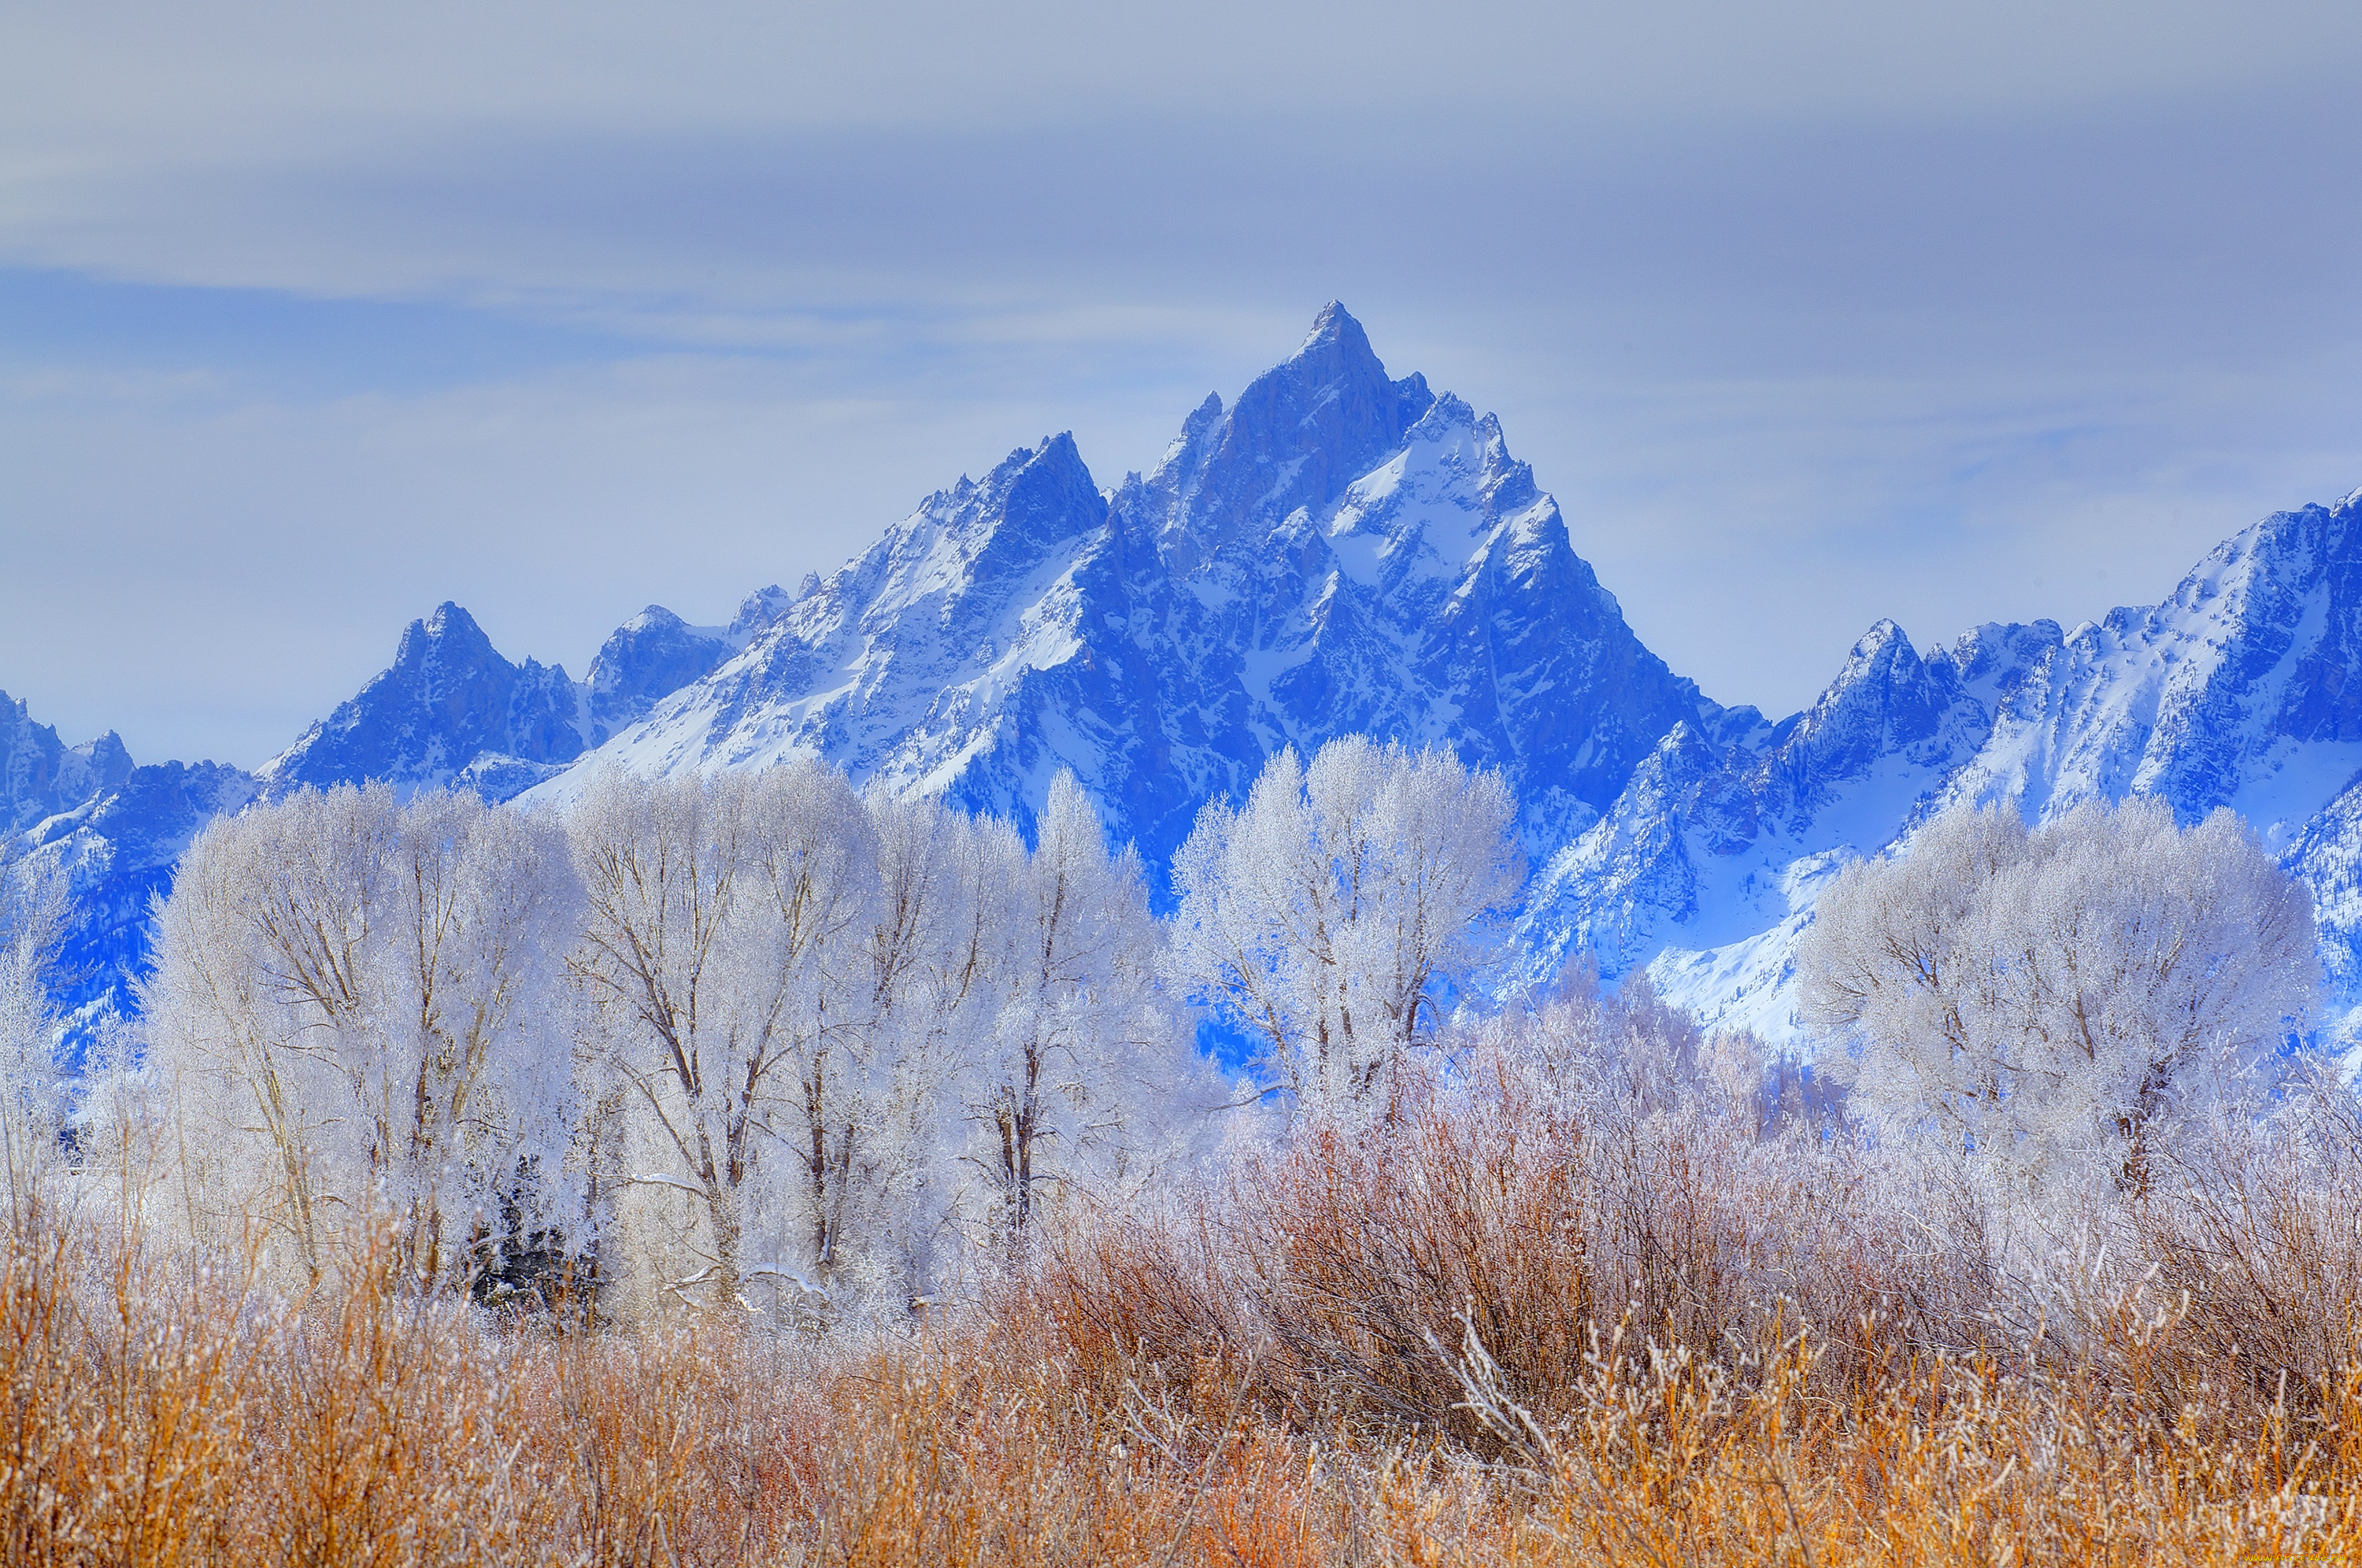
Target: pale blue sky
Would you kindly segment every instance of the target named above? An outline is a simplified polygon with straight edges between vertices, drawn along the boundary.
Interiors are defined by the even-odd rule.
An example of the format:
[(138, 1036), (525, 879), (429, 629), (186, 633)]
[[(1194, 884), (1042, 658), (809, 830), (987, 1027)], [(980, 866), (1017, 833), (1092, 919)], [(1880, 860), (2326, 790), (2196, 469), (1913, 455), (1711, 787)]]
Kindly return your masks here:
[(403, 623), (447, 597), (469, 605), (505, 652), (583, 668), (608, 629), (648, 601), (717, 620), (750, 588), (833, 566), (935, 487), (1065, 427), (1105, 483), (1153, 461), (1188, 408), (1289, 352), (1321, 302), (1342, 297), (1388, 362), (1496, 412), (1645, 639), (1716, 698), (1785, 712), (1809, 700), (1871, 619), (1892, 613), (1924, 645), (1984, 618), (2081, 618), (2159, 596), (2207, 547), (2260, 514), (2362, 486), (2362, 144), (2354, 109), (2362, 10), (2348, 4), (1436, 6), (681, 6), (406, 5), (364, 19), (318, 6), (15, 6), (0, 19), (0, 684), (74, 740), (112, 725), (136, 754), (260, 762), (386, 661)]

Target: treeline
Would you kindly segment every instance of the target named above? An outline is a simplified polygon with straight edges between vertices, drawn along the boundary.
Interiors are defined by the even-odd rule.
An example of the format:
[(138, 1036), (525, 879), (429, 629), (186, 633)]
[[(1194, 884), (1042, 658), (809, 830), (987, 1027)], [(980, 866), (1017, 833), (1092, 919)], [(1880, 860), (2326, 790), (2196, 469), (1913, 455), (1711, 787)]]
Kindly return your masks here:
[[(145, 1232), (215, 1248), (265, 1238), (289, 1281), (316, 1283), (391, 1222), (417, 1282), (489, 1298), (563, 1287), (613, 1313), (641, 1316), (674, 1300), (809, 1322), (928, 1300), (1021, 1253), (1045, 1208), (1120, 1209), (1209, 1182), (1295, 1125), (1362, 1133), (1401, 1122), (1411, 1081), (1453, 1092), (1480, 1050), (1553, 1053), (1562, 1029), (1493, 967), (1522, 881), (1507, 790), (1448, 756), (1352, 739), (1274, 759), (1241, 805), (1209, 804), (1173, 866), (1175, 914), (1156, 919), (1136, 855), (1115, 848), (1072, 777), (1054, 780), (1030, 845), (1010, 823), (854, 788), (822, 764), (661, 780), (609, 773), (562, 813), (490, 809), (467, 793), (310, 790), (212, 824), (179, 867), (137, 1025), (77, 1081), (49, 1058), (42, 966), (58, 931), (55, 889), (11, 877), (0, 1007), (8, 1039), (7, 1158), (15, 1201), (61, 1181), (135, 1215)], [(1752, 1105), (1758, 1137), (1858, 1138), (1970, 1184), (1995, 1215), (2147, 1189), (2185, 1150), (2275, 1115), (2315, 986), (2306, 897), (2228, 812), (2184, 831), (2161, 803), (2134, 801), (2028, 830), (2014, 811), (1953, 811), (1924, 825), (1905, 856), (1852, 867), (1827, 892), (1798, 952), (1805, 1010), (1824, 1041), (1811, 1063), (1742, 1035), (1710, 1039), (1631, 983), (1612, 1040), (1557, 1073), (1653, 1108)], [(1243, 1046), (1250, 1074), (1231, 1082), (1198, 1046), (1207, 1021)]]

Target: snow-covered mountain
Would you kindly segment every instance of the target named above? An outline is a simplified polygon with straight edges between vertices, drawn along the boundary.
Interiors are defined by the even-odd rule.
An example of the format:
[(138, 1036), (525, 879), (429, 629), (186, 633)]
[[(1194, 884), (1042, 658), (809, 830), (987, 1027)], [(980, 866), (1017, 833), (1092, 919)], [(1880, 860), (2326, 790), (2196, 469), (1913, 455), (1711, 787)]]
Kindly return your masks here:
[(228, 764), (168, 762), (132, 768), (121, 785), (40, 823), (27, 836), (31, 854), (65, 875), (72, 901), (70, 928), (61, 958), (62, 1003), (86, 1026), (105, 1013), (127, 1015), (137, 1010), (131, 984), (146, 970), (152, 935), (153, 900), (169, 891), (178, 859), (200, 829), (217, 815), (244, 807), (257, 793), (254, 777)]
[(2089, 798), (2158, 793), (2190, 821), (2222, 804), (2241, 812), (2313, 889), (2336, 1006), (2362, 1005), (2362, 495), (2269, 517), (2214, 550), (2164, 602), (2063, 632), (2053, 623), (1981, 626), (1923, 655), (1892, 622), (1871, 627), (1816, 704), (1780, 723), (1711, 702), (1639, 643), (1493, 417), (1384, 367), (1354, 318), (1332, 304), (1297, 352), (1228, 403), (1209, 395), (1150, 472), (1101, 487), (1069, 436), (1053, 436), (934, 495), (833, 576), (750, 595), (728, 626), (694, 626), (653, 605), (613, 634), (579, 682), (558, 667), (504, 659), (465, 611), (447, 603), (404, 631), (392, 665), (253, 776), (213, 764), (136, 768), (112, 734), (73, 749), (0, 697), (0, 822), (71, 871), (102, 1002), (145, 950), (144, 904), (201, 823), (257, 796), (364, 778), (561, 802), (606, 766), (661, 773), (755, 767), (816, 755), (883, 789), (931, 792), (1029, 824), (1056, 771), (1070, 767), (1158, 875), (1208, 799), (1241, 795), (1270, 755), (1352, 732), (1444, 746), (1507, 775), (1538, 877), (1519, 927), (1525, 972), (1540, 979), (1586, 948), (1610, 977), (1639, 970), (1712, 1021), (1794, 1033), (1791, 953), (1821, 887), (1849, 860), (1898, 848), (1924, 818), (1953, 801), (2014, 801), (2039, 820)]
[(241, 770), (216, 764), (137, 766), (115, 732), (69, 748), (51, 727), (33, 721), (27, 703), (0, 692), (0, 865), (24, 855), (36, 866), (63, 873), (72, 902), (72, 922), (61, 958), (66, 1005), (79, 1012), (129, 1006), (128, 977), (145, 964), (148, 909), (154, 892), (169, 887), (173, 865), (199, 824), (250, 798), (253, 783)]
[(1794, 1032), (1789, 951), (1819, 889), (1847, 860), (1896, 847), (1927, 814), (1955, 802), (2014, 802), (2038, 823), (2092, 798), (2159, 795), (2188, 823), (2223, 806), (2240, 812), (2314, 892), (2335, 1011), (2362, 1003), (2362, 491), (2336, 504), (2274, 514), (2217, 547), (2156, 608), (2121, 609), (2064, 635), (2054, 624), (1980, 627), (1922, 658), (1892, 622), (1872, 627), (1816, 706), (1753, 740), (1721, 745), (1685, 731), (1666, 737), (1604, 821), (1551, 859), (1524, 921), (1534, 970), (1579, 946), (1595, 948), (1610, 974), (1644, 965), (1661, 989), (1711, 1019), (1784, 1036)]
[(1635, 767), (1676, 723), (1718, 736), (1746, 731), (1758, 718), (1716, 708), (1641, 645), (1572, 544), (1557, 505), (1510, 455), (1496, 420), (1412, 377), (1390, 379), (1357, 321), (1332, 304), (1294, 357), (1253, 381), (1228, 409), (1212, 396), (1191, 415), (1156, 469), (1103, 491), (1068, 436), (1054, 436), (933, 497), (711, 674), (681, 689), (532, 798), (563, 800), (598, 766), (660, 772), (764, 766), (795, 755), (821, 756), (866, 782), (944, 794), (964, 806), (1030, 821), (1058, 769), (1073, 769), (1123, 835), (1161, 867), (1209, 798), (1241, 794), (1271, 754), (1354, 732), (1444, 745), (1506, 773), (1525, 805), (1527, 838), (1538, 854), (1565, 842), (1614, 802)]
[(47, 818), (77, 806), (122, 785), (132, 772), (132, 762), (119, 737), (111, 730), (94, 741), (70, 747), (62, 744), (54, 727), (36, 723), (26, 702), (0, 690), (0, 834), (20, 832)]

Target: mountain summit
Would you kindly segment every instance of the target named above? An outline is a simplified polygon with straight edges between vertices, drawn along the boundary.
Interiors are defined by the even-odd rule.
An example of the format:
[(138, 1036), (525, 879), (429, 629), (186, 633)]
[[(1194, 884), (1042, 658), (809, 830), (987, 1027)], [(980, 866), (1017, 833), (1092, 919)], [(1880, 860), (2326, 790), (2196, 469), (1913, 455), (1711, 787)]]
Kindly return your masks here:
[(1715, 730), (1727, 717), (1641, 645), (1572, 544), (1557, 505), (1510, 455), (1497, 421), (1414, 377), (1391, 379), (1353, 316), (1331, 304), (1295, 355), (1252, 382), (1228, 408), (1212, 395), (1191, 415), (1158, 466), (1103, 493), (1067, 435), (1012, 452), (983, 480), (939, 491), (719, 668), (676, 692), (535, 797), (562, 799), (593, 766), (660, 771), (766, 766), (798, 754), (823, 756), (863, 782), (944, 794), (962, 806), (1031, 822), (1057, 770), (1070, 768), (1159, 870), (1209, 798), (1241, 795), (1271, 755), (1352, 733), (1453, 746), (1471, 761), (1501, 767), (1525, 804), (1527, 837), (1537, 851), (1566, 841), (1614, 801), (1637, 764), (1675, 723)]

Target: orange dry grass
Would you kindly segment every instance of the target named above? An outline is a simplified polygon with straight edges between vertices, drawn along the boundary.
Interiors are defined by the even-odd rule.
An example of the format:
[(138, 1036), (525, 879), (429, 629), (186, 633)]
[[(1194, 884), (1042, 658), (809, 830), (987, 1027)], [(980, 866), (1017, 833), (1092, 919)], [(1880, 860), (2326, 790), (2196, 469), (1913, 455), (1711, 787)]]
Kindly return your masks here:
[(1649, 1139), (1551, 1124), (1539, 1108), (1504, 1101), (1501, 1121), (1421, 1112), (1383, 1149), (1319, 1139), (1244, 1173), (1231, 1197), (1153, 1224), (1109, 1218), (1044, 1235), (1034, 1264), (955, 1320), (859, 1342), (768, 1337), (727, 1320), (637, 1331), (494, 1320), (404, 1286), (391, 1245), (307, 1300), (272, 1299), (247, 1266), (201, 1267), (31, 1216), (12, 1226), (0, 1259), (0, 1560), (10, 1563), (469, 1564), (1338, 1564), (2222, 1562), (2362, 1558), (2362, 1343), (2334, 1309), (2353, 1266), (2351, 1205), (2259, 1165), (2240, 1227), (2219, 1216), (2156, 1224), (2158, 1275), (2001, 1353), (1958, 1343), (1974, 1324), (2005, 1320), (1977, 1268), (1887, 1245), (1879, 1225), (1695, 1123)]

